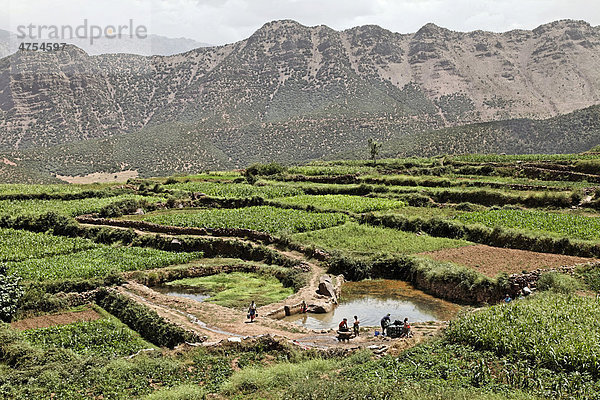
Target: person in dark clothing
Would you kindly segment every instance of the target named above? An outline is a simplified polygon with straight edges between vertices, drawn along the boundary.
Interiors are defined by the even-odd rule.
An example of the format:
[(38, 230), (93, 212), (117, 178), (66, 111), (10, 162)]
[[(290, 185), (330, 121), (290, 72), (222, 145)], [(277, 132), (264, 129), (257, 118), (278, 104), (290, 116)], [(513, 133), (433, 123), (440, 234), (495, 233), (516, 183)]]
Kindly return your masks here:
[(248, 317), (250, 320), (250, 322), (253, 322), (257, 315), (256, 309), (256, 305), (254, 301), (252, 301), (249, 307), (248, 313)]
[(355, 336), (359, 336), (359, 327), (360, 321), (359, 321), (357, 316), (354, 316), (353, 329)]
[(302, 300), (301, 307), (301, 313), (306, 313), (307, 311), (307, 304), (305, 300)]
[(385, 336), (388, 325), (390, 325), (391, 318), (389, 313), (381, 319), (382, 336), (383, 334)]

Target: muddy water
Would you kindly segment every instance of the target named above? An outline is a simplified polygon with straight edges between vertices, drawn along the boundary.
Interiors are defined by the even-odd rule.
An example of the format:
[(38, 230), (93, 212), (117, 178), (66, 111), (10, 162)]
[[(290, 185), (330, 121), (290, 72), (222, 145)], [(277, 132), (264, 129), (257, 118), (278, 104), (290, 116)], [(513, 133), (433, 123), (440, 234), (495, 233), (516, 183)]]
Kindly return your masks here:
[(452, 318), (458, 313), (460, 306), (437, 298), (415, 289), (410, 283), (394, 280), (367, 280), (359, 282), (348, 282), (344, 283), (339, 304), (332, 312), (324, 314), (315, 314), (311, 313), (294, 315), (284, 318), (285, 321), (293, 322), (310, 329), (322, 329), (337, 328), (338, 324), (344, 317), (348, 319), (348, 324), (352, 327), (353, 315), (358, 316), (362, 326), (380, 326), (380, 320), (385, 314), (390, 313), (392, 322), (396, 320), (402, 320), (407, 316), (411, 322), (420, 322), (436, 320), (448, 320)]
[(192, 299), (197, 301), (202, 302), (209, 298), (210, 295), (195, 288), (176, 286), (171, 286), (166, 285), (162, 286), (156, 286), (151, 288), (160, 293), (167, 295)]

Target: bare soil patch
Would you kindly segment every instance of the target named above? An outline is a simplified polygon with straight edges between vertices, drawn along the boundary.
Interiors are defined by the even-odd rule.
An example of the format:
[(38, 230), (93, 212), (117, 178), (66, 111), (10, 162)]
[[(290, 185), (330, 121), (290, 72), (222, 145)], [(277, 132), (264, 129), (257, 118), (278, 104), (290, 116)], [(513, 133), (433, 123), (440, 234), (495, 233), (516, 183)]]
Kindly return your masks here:
[(54, 326), (65, 325), (80, 321), (94, 321), (103, 317), (95, 311), (90, 309), (87, 310), (47, 315), (25, 319), (11, 323), (12, 328), (20, 330), (24, 330), (42, 328)]
[(80, 184), (103, 183), (124, 182), (131, 178), (137, 178), (138, 174), (137, 170), (128, 170), (124, 171), (121, 171), (109, 173), (102, 173), (98, 172), (89, 174), (84, 176), (68, 176), (56, 175), (57, 178), (72, 184)]
[(531, 271), (540, 268), (546, 269), (598, 261), (594, 259), (521, 250), (501, 248), (482, 245), (474, 245), (457, 248), (453, 248), (430, 252), (419, 253), (419, 255), (423, 255), (438, 261), (447, 261), (452, 262), (470, 267), (490, 277), (494, 277), (500, 272), (505, 272), (509, 274), (520, 273), (523, 271)]

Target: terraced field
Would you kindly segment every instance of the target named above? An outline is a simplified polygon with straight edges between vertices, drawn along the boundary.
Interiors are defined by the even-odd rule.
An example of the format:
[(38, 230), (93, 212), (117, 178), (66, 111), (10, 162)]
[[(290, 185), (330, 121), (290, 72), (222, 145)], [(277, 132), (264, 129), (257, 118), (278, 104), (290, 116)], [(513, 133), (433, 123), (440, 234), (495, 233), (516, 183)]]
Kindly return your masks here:
[(120, 322), (113, 319), (100, 319), (95, 321), (83, 322), (77, 322), (66, 325), (28, 330), (22, 333), (23, 338), (34, 346), (44, 349), (50, 349), (57, 348), (68, 349), (79, 355), (109, 358), (115, 358), (132, 355), (143, 349), (152, 348), (152, 345), (141, 339), (139, 335)]
[[(0, 185), (0, 260), (0, 319), (13, 324), (0, 323), (0, 398), (262, 398), (485, 399), (600, 398), (600, 372), (597, 343), (600, 336), (594, 292), (600, 288), (600, 192), (594, 170), (596, 155), (471, 156), (355, 161), (321, 161), (302, 166), (254, 165), (249, 173), (228, 171), (130, 181), (125, 185)], [(366, 325), (349, 344), (335, 342), (333, 331), (311, 330), (279, 318), (300, 311), (304, 300), (309, 312), (298, 317), (326, 317), (336, 302), (319, 288), (329, 282), (343, 300), (343, 279), (368, 280), (375, 286), (380, 278), (405, 280), (412, 291), (422, 290), (463, 309), (449, 325), (442, 321), (413, 324), (414, 338), (384, 340)], [(248, 303), (255, 300), (259, 316), (252, 324), (247, 317)], [(197, 290), (211, 296), (200, 302), (184, 296)], [(247, 230), (185, 230), (173, 227), (242, 228)], [(528, 299), (520, 298), (525, 284), (534, 291)], [(186, 291), (171, 296), (158, 287)], [(73, 219), (85, 213), (93, 217)], [(501, 302), (507, 293), (512, 301)], [(523, 273), (541, 268), (548, 271)]]
[(427, 235), (419, 235), (387, 228), (372, 227), (353, 223), (349, 223), (341, 226), (294, 235), (294, 239), (302, 243), (312, 244), (330, 251), (344, 251), (357, 256), (374, 257), (378, 255), (393, 254), (412, 254), (449, 248), (467, 246), (472, 243), (466, 241), (432, 237)]
[(90, 198), (74, 200), (0, 200), (0, 215), (13, 216), (19, 215), (34, 216), (40, 216), (50, 212), (70, 216), (74, 216), (98, 212), (103, 208), (117, 202), (126, 201), (130, 201), (154, 203), (167, 201), (164, 197), (152, 196), (128, 195), (122, 195), (113, 197), (99, 198)]
[(481, 212), (474, 212), (461, 214), (456, 218), (464, 222), (482, 224), (491, 227), (501, 226), (502, 227), (527, 231), (532, 231), (543, 234), (548, 234), (560, 237), (564, 237), (587, 240), (596, 240), (600, 239), (600, 219), (595, 216), (587, 216), (556, 212), (549, 212), (526, 210), (514, 210), (506, 209), (504, 210), (489, 210)]
[(334, 213), (316, 213), (290, 209), (286, 209), (264, 206), (235, 209), (218, 209), (192, 210), (146, 215), (142, 219), (146, 221), (165, 225), (219, 228), (243, 228), (272, 233), (293, 233), (326, 228), (344, 223), (347, 219), (346, 215)]
[(355, 213), (360, 213), (372, 211), (377, 211), (402, 208), (407, 204), (398, 200), (379, 198), (372, 198), (359, 196), (339, 195), (301, 195), (278, 199), (278, 203), (285, 204), (307, 206), (311, 206), (319, 209), (343, 211), (349, 211)]
[(225, 184), (221, 183), (194, 181), (195, 182), (179, 183), (168, 185), (168, 189), (203, 193), (209, 196), (217, 197), (236, 198), (243, 198), (257, 196), (268, 198), (272, 198), (298, 195), (303, 193), (301, 189), (291, 187), (279, 186), (255, 186), (247, 184), (241, 184), (229, 183)]

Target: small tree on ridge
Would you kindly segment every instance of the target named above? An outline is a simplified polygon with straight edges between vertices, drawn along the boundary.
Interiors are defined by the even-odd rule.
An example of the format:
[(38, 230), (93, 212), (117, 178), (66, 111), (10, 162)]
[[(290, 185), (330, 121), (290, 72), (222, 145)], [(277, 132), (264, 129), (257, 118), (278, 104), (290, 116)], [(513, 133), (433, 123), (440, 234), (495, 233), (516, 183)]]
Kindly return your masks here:
[(368, 143), (370, 154), (371, 159), (374, 166), (376, 163), (376, 158), (379, 154), (379, 151), (381, 147), (381, 143), (380, 143), (376, 141), (369, 137), (368, 142)]

